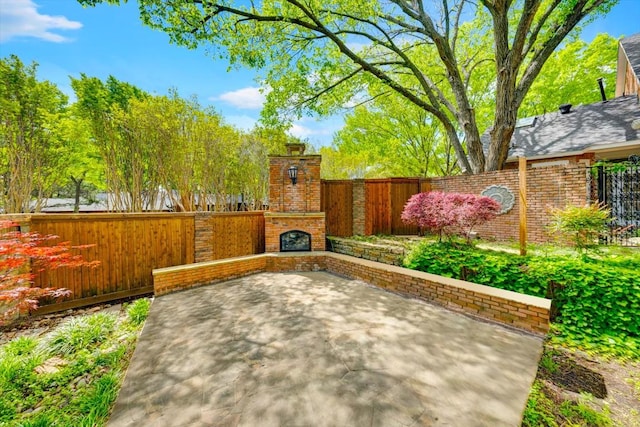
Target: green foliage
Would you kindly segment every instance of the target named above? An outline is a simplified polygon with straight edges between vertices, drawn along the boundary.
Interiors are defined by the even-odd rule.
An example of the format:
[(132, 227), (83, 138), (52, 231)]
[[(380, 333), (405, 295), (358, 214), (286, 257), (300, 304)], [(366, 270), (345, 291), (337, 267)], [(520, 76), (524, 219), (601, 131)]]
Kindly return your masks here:
[(83, 425), (96, 425), (98, 421), (107, 419), (112, 404), (117, 397), (120, 384), (119, 376), (112, 372), (98, 378), (96, 381), (89, 385), (85, 393), (78, 397), (74, 402), (78, 407), (78, 411), (84, 415)]
[(32, 197), (35, 196), (36, 210), (40, 209), (43, 199), (60, 179), (60, 172), (66, 161), (63, 142), (51, 130), (53, 125), (63, 113), (68, 98), (51, 82), (38, 80), (36, 73), (38, 64), (25, 65), (15, 54), (5, 58), (0, 58), (0, 178), (0, 207), (7, 213), (17, 213), (30, 212), (32, 208)]
[[(532, 387), (523, 416), (522, 427), (549, 427), (572, 426), (586, 426), (609, 427), (613, 425), (608, 408), (606, 407), (600, 412), (593, 409), (587, 404), (593, 399), (588, 395), (581, 395), (576, 401), (572, 400), (566, 400), (561, 397), (554, 396), (552, 391), (546, 387), (542, 381), (536, 380)], [(556, 400), (561, 400), (557, 404)]]
[(468, 247), (455, 247), (451, 245), (423, 242), (415, 247), (405, 258), (404, 265), (409, 268), (535, 296), (552, 298), (552, 337), (554, 342), (590, 351), (636, 359), (640, 359), (640, 317), (636, 315), (640, 310), (640, 271), (637, 267), (638, 258), (614, 257), (612, 263), (605, 257), (597, 259), (563, 256), (547, 257), (521, 256), (509, 253)]
[(532, 387), (523, 416), (522, 425), (524, 427), (538, 427), (542, 426), (555, 427), (557, 426), (553, 412), (555, 404), (544, 392), (544, 385), (539, 381), (535, 381)]
[[(564, 40), (580, 30), (581, 22), (608, 11), (618, 0), (591, 2), (537, 0), (500, 2), (442, 2), (442, 7), (428, 7), (421, 2), (396, 2), (345, 0), (311, 0), (303, 2), (267, 0), (257, 3), (224, 0), (203, 2), (139, 0), (141, 20), (149, 27), (167, 32), (172, 42), (191, 48), (206, 46), (232, 63), (263, 70), (263, 80), (271, 87), (263, 113), (265, 121), (291, 120), (303, 114), (332, 114), (352, 105), (392, 94), (398, 94), (398, 101), (413, 105), (441, 124), (438, 132), (448, 139), (462, 169), (478, 173), (485, 169), (492, 170), (502, 167), (519, 107), (543, 65)], [(488, 120), (493, 120), (494, 137), (485, 158), (480, 135)], [(122, 0), (78, 0), (83, 5), (93, 5), (104, 2), (118, 4)], [(478, 94), (473, 90), (478, 82), (486, 89)]]
[(345, 126), (335, 134), (333, 146), (323, 148), (323, 177), (329, 179), (360, 178), (373, 178), (399, 176), (448, 176), (460, 172), (456, 164), (454, 152), (438, 122), (424, 111), (406, 102), (398, 96), (386, 96), (378, 98), (366, 106), (359, 106), (345, 117)]
[(610, 211), (603, 206), (596, 204), (581, 206), (568, 206), (563, 209), (556, 209), (552, 211), (550, 230), (561, 234), (568, 237), (578, 251), (583, 252), (596, 249), (599, 244), (599, 237), (607, 228), (607, 223), (610, 219)]
[(560, 405), (559, 412), (565, 419), (572, 420), (573, 423), (579, 423), (589, 426), (608, 427), (613, 426), (613, 423), (609, 415), (608, 407), (605, 407), (601, 413), (588, 406), (588, 402), (593, 400), (590, 395), (581, 395), (577, 401), (566, 400)]
[(552, 374), (558, 371), (558, 365), (553, 359), (553, 353), (549, 352), (545, 352), (542, 356), (539, 363), (539, 366), (543, 368), (548, 372)]
[(129, 321), (132, 325), (139, 325), (145, 321), (149, 313), (151, 302), (148, 298), (142, 298), (135, 301), (127, 306), (127, 313)]
[[(570, 103), (574, 105), (589, 104), (599, 101), (601, 97), (597, 79), (603, 78), (608, 98), (613, 98), (615, 89), (616, 68), (618, 40), (607, 34), (598, 34), (589, 45), (579, 38), (572, 40), (552, 54), (543, 67), (524, 100), (519, 112), (519, 117), (530, 117), (556, 111), (561, 104)], [(580, 70), (578, 79), (576, 77), (576, 70)]]
[[(106, 424), (110, 409), (116, 398), (121, 379), (125, 371), (141, 326), (117, 318), (115, 314), (98, 313), (61, 324), (42, 338), (18, 338), (0, 347), (0, 425), (31, 426), (101, 426)], [(39, 368), (48, 365), (56, 369), (44, 370)]]
[(540, 297), (546, 297), (546, 287), (537, 277), (522, 273), (527, 270), (530, 257), (521, 257), (510, 253), (499, 251), (489, 251), (464, 245), (458, 246), (446, 243), (435, 244), (427, 241), (419, 244), (406, 256), (404, 263), (405, 267), (422, 271), (513, 291)]
[(86, 350), (99, 345), (106, 340), (109, 335), (114, 329), (118, 317), (112, 313), (97, 313), (93, 315), (73, 318), (67, 321), (58, 328), (45, 340), (41, 344), (41, 349), (48, 352), (52, 355), (58, 355), (63, 356), (71, 354), (80, 350)]

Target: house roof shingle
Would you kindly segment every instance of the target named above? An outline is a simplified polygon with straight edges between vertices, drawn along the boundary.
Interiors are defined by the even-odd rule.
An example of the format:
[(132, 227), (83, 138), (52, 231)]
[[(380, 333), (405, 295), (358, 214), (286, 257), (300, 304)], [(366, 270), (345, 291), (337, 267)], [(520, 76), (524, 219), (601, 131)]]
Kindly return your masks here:
[[(509, 158), (523, 156), (527, 158), (561, 156), (571, 153), (578, 153), (605, 144), (617, 144), (636, 141), (640, 144), (640, 130), (634, 129), (633, 122), (640, 121), (640, 106), (637, 96), (629, 96), (612, 99), (608, 101), (574, 107), (569, 114), (550, 113), (537, 117), (533, 126), (525, 126), (516, 128), (512, 137)], [(486, 131), (482, 137), (485, 147), (488, 145), (489, 135)]]
[(619, 42), (623, 48), (628, 60), (630, 65), (634, 71), (636, 78), (640, 79), (640, 33), (624, 38)]

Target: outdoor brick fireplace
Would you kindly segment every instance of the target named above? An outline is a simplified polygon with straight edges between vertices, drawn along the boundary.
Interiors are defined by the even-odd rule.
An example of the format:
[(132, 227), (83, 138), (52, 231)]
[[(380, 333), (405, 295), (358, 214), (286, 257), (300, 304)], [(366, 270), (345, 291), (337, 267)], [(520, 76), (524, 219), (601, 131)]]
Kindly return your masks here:
[(304, 155), (304, 144), (287, 144), (287, 156), (270, 156), (270, 174), (269, 211), (265, 213), (265, 252), (294, 251), (325, 251), (325, 213), (320, 211), (320, 196), (321, 192), (320, 171), (321, 155)]

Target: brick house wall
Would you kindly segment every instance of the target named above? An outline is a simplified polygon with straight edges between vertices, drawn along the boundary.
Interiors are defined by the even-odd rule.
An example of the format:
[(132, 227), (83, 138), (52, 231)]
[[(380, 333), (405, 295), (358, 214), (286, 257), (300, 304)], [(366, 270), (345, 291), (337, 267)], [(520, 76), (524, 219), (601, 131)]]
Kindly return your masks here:
[[(539, 168), (527, 167), (527, 217), (528, 241), (541, 243), (550, 241), (551, 237), (546, 230), (550, 219), (550, 209), (555, 208), (563, 208), (569, 205), (584, 205), (588, 200), (588, 171), (583, 165), (570, 165)], [(511, 210), (482, 226), (477, 227), (477, 231), (481, 237), (499, 240), (519, 240), (519, 209), (518, 170), (503, 170), (475, 175), (467, 175), (431, 179), (432, 191), (438, 191), (480, 194), (485, 188), (491, 185), (500, 185), (508, 187), (515, 196), (515, 204)]]

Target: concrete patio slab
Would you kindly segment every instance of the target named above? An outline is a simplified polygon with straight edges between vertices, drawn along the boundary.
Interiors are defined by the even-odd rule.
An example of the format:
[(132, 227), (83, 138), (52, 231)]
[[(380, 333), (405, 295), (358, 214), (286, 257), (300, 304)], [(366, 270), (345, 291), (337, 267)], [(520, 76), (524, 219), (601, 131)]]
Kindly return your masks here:
[(108, 426), (518, 426), (542, 349), (541, 339), (377, 289), (360, 282), (322, 272), (303, 273), (265, 273), (163, 296), (154, 301)]

